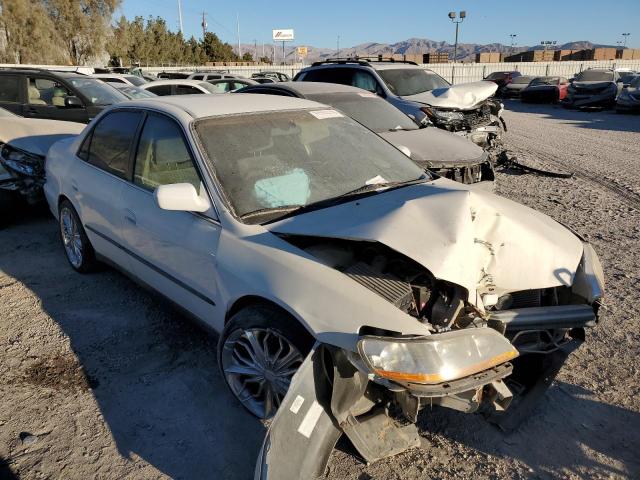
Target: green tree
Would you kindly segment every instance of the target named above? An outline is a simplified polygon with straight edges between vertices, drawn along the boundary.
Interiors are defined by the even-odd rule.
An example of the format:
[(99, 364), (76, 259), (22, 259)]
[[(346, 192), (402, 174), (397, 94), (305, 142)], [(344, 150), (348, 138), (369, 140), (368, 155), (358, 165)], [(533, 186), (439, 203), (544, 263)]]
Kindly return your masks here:
[(61, 42), (54, 25), (40, 1), (24, 0), (0, 0), (0, 35), (3, 37), (0, 42), (4, 47), (0, 54), (2, 61), (8, 63), (66, 63), (66, 55), (59, 47)]
[(253, 56), (250, 52), (245, 52), (242, 56), (241, 60), (245, 62), (252, 62), (254, 61)]
[(90, 58), (103, 53), (110, 26), (110, 21), (115, 10), (120, 4), (122, 0), (32, 0), (30, 4), (41, 3), (54, 25), (71, 61), (77, 65), (85, 64)]
[(211, 32), (206, 32), (202, 43), (202, 47), (208, 61), (212, 62), (221, 61), (234, 61), (237, 57), (232, 48), (228, 43), (224, 43), (219, 39), (217, 35)]

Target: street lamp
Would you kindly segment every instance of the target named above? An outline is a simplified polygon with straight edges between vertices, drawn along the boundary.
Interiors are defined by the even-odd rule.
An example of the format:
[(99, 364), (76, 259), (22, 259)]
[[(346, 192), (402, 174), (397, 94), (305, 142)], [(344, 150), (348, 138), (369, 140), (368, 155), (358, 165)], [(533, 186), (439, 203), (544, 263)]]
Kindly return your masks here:
[(458, 38), (459, 24), (463, 22), (463, 21), (466, 16), (466, 11), (459, 11), (459, 16), (460, 20), (456, 20), (456, 12), (448, 12), (448, 16), (451, 20), (456, 26), (455, 41), (453, 62), (456, 63), (457, 59), (457, 52)]
[(630, 34), (631, 33), (622, 33), (622, 35), (624, 38), (624, 48), (626, 48), (627, 43), (627, 39)]
[(515, 53), (514, 52), (515, 43), (515, 39), (517, 36), (517, 34), (511, 34), (509, 35), (511, 38), (511, 54)]

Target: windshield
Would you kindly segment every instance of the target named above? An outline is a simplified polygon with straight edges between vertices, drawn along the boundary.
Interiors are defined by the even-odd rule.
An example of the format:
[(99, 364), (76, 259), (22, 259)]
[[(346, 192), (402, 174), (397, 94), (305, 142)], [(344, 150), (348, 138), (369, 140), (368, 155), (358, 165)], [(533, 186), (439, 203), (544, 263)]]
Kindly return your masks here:
[(627, 84), (631, 82), (636, 76), (636, 74), (632, 72), (621, 72), (620, 75), (620, 77), (623, 83)]
[(486, 77), (487, 80), (502, 80), (506, 78), (508, 74), (508, 72), (493, 72)]
[(146, 83), (147, 83), (144, 79), (137, 76), (131, 75), (132, 76), (127, 76), (126, 78), (129, 82), (135, 86), (140, 86)]
[(198, 85), (209, 92), (210, 93), (220, 93), (220, 90), (219, 90), (213, 85), (207, 82), (200, 82)]
[(556, 85), (560, 82), (558, 77), (538, 77), (531, 81), (531, 86), (542, 85)]
[(527, 76), (521, 76), (513, 79), (511, 83), (514, 84), (529, 84), (532, 80), (533, 77)]
[(392, 182), (407, 182), (427, 177), (425, 172), (397, 149), (353, 120), (332, 109), (283, 111), (208, 118), (195, 122), (195, 131), (223, 189), (238, 217), (254, 212), (273, 210), (286, 206), (303, 206), (335, 198), (367, 185)]
[(631, 87), (636, 88), (640, 88), (640, 76), (636, 76), (631, 80), (630, 85)]
[(438, 75), (432, 72), (417, 68), (411, 69), (407, 68), (403, 69), (399, 68), (397, 69), (390, 69), (378, 70), (377, 72), (385, 82), (390, 90), (395, 94), (399, 96), (409, 96), (440, 88), (446, 88), (450, 86), (448, 82)]
[(140, 99), (147, 98), (156, 97), (157, 95), (147, 90), (132, 86), (119, 86), (119, 85), (115, 87), (123, 93), (130, 99)]
[(103, 106), (121, 102), (127, 100), (127, 97), (113, 87), (97, 79), (85, 78), (69, 78), (68, 82), (78, 90), (94, 105)]
[(586, 81), (603, 81), (601, 82), (609, 81), (613, 81), (614, 76), (613, 72), (609, 71), (586, 70), (578, 75), (574, 80), (579, 82)]
[(386, 101), (369, 92), (364, 92), (360, 93), (340, 93), (309, 95), (305, 97), (311, 100), (330, 105), (342, 111), (355, 120), (371, 130), (378, 133), (393, 130), (415, 130), (419, 128), (410, 118)]

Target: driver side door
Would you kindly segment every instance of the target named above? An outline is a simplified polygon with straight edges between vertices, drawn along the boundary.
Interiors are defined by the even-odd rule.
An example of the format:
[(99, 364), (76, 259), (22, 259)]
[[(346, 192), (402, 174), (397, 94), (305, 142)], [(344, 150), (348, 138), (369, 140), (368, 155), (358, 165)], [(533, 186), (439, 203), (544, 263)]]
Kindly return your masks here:
[(67, 107), (65, 103), (65, 98), (76, 95), (67, 86), (53, 78), (36, 75), (31, 75), (27, 77), (27, 101), (23, 111), (25, 117), (32, 118), (49, 119), (67, 121), (84, 122), (88, 122), (86, 107)]
[(216, 269), (216, 258), (221, 228), (213, 207), (203, 214), (180, 211), (163, 210), (155, 203), (154, 190), (161, 185), (180, 183), (191, 183), (200, 193), (204, 188), (200, 173), (181, 127), (176, 121), (162, 114), (148, 112), (135, 150), (132, 180), (125, 185), (122, 192), (122, 232), (126, 246), (131, 253), (134, 275), (218, 331), (223, 326), (217, 322), (220, 307)]

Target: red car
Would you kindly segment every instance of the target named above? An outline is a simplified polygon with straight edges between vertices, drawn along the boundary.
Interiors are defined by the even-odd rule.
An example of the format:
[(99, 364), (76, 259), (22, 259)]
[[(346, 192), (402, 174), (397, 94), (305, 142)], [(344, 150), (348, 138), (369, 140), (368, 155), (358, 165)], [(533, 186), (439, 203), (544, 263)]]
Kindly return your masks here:
[(522, 102), (529, 103), (555, 103), (560, 101), (567, 97), (569, 82), (565, 77), (551, 76), (545, 77), (538, 77), (532, 80), (528, 86), (521, 91), (520, 96)]

